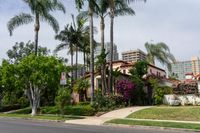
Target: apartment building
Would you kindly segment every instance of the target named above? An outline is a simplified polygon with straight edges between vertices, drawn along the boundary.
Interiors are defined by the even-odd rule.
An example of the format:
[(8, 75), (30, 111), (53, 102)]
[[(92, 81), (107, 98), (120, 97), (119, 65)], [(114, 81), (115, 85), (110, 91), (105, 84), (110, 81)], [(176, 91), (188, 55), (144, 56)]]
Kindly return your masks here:
[(125, 61), (130, 62), (134, 62), (146, 60), (146, 53), (145, 53), (141, 50), (139, 49), (135, 49), (137, 50), (133, 50), (122, 52), (122, 60)]

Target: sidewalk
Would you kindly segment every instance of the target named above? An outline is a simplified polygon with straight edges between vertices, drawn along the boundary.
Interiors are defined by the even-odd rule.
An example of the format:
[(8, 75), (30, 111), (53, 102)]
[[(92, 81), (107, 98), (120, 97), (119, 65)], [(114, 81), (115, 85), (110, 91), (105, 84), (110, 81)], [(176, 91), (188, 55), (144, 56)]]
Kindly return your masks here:
[(72, 124), (87, 125), (101, 125), (106, 121), (113, 119), (120, 118), (124, 118), (132, 113), (143, 109), (149, 108), (152, 106), (140, 106), (136, 107), (132, 107), (120, 109), (112, 111), (100, 116), (101, 117), (88, 117), (85, 119), (68, 120), (65, 121), (65, 123)]

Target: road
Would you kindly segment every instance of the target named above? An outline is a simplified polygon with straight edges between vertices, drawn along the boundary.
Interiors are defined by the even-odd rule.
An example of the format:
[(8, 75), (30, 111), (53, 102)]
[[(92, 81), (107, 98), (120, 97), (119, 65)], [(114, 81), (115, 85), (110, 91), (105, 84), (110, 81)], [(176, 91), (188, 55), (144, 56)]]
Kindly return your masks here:
[[(71, 125), (62, 123), (38, 121), (29, 120), (15, 119), (0, 118), (0, 133), (148, 133), (178, 133), (178, 131), (167, 130), (157, 129), (152, 129), (144, 128), (146, 129), (138, 128), (125, 128), (106, 126), (91, 126)], [(179, 131), (182, 132), (184, 131)]]

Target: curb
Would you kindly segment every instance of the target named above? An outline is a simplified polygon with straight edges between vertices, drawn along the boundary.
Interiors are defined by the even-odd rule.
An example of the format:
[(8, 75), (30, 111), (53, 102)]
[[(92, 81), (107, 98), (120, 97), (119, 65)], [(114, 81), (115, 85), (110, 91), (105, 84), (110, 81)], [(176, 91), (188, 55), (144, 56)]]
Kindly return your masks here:
[(155, 129), (164, 130), (173, 131), (171, 130), (176, 131), (178, 131), (181, 132), (179, 131), (184, 132), (200, 132), (200, 130), (191, 129), (177, 128), (164, 127), (152, 126), (147, 126), (133, 125), (129, 125), (119, 124), (107, 123), (102, 124), (105, 126), (117, 127), (126, 128), (131, 128), (146, 129)]
[(21, 117), (23, 118), (17, 117), (8, 117), (0, 116), (0, 119), (4, 118), (2, 119), (15, 120), (19, 120), (17, 119), (26, 120), (33, 120), (38, 121), (51, 122), (63, 122), (66, 120), (50, 120), (44, 119), (30, 118), (25, 118)]

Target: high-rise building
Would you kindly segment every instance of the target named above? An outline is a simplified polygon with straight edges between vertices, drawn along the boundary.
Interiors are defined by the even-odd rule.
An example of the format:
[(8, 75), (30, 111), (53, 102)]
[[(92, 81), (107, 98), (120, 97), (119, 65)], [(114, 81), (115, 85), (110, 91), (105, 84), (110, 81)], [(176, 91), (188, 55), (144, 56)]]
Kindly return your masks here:
[[(107, 54), (106, 59), (106, 61), (110, 61), (111, 57), (109, 56), (111, 56), (110, 51), (110, 43), (106, 43), (105, 46), (105, 50)], [(117, 49), (117, 47), (114, 43), (113, 50), (113, 61), (118, 60), (119, 60), (119, 56), (117, 55), (119, 55)], [(100, 55), (101, 51), (101, 44), (97, 44), (96, 48), (95, 49), (94, 55), (95, 57), (99, 55)]]
[(172, 73), (176, 75), (177, 75), (179, 80), (185, 80), (185, 75), (189, 73), (193, 73), (193, 75), (195, 75), (200, 74), (200, 61), (198, 57), (191, 57), (193, 58), (189, 61), (184, 61), (173, 63), (172, 64)]
[(146, 55), (142, 50), (138, 49), (136, 50), (134, 50), (122, 52), (122, 59), (123, 61), (134, 62), (146, 60)]

